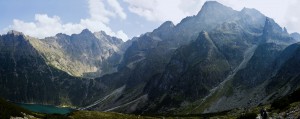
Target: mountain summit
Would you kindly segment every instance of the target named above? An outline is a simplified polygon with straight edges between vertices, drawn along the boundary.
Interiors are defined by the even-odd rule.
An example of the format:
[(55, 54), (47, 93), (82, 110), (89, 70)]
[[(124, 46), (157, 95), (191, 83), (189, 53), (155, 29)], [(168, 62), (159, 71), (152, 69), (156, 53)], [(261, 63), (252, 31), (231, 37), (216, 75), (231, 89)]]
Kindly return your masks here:
[(93, 33), (87, 29), (85, 29), (79, 34), (72, 34), (71, 36), (63, 34), (58, 34), (53, 37), (48, 37), (44, 39), (40, 39), (30, 38), (30, 42), (45, 58), (47, 62), (53, 66), (70, 74), (77, 77), (93, 78), (103, 76), (101, 75), (112, 73), (116, 71), (116, 65), (120, 62), (121, 54), (125, 51), (122, 51), (122, 45), (123, 41), (120, 39), (106, 35), (104, 32), (99, 32)]
[(213, 14), (210, 13), (214, 13), (214, 15), (219, 15), (217, 14), (226, 13), (224, 14), (229, 13), (235, 11), (232, 8), (225, 6), (220, 3), (216, 1), (206, 1), (197, 15), (197, 16), (201, 16), (201, 14), (205, 14), (209, 15), (207, 14), (213, 15)]

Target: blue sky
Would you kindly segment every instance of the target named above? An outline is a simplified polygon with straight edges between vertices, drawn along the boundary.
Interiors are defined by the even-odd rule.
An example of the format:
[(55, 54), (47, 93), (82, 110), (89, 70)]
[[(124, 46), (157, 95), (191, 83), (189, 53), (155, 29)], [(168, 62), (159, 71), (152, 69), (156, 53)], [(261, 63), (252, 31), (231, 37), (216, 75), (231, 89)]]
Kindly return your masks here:
[[(40, 38), (51, 36), (61, 32), (68, 34), (79, 33), (82, 29), (87, 28), (94, 32), (102, 30), (110, 35), (119, 37), (126, 40), (157, 28), (162, 23), (168, 20), (173, 21), (176, 25), (183, 17), (194, 15), (201, 9), (201, 7), (206, 0), (1, 0), (0, 15), (0, 29), (1, 33), (6, 33), (7, 31), (12, 29), (23, 32), (28, 35)], [(272, 18), (283, 27), (287, 27), (289, 32), (300, 32), (300, 10), (298, 6), (300, 6), (300, 1), (298, 0), (273, 0), (216, 0), (221, 3), (234, 9), (239, 10), (245, 7), (258, 9), (260, 11), (264, 14)]]

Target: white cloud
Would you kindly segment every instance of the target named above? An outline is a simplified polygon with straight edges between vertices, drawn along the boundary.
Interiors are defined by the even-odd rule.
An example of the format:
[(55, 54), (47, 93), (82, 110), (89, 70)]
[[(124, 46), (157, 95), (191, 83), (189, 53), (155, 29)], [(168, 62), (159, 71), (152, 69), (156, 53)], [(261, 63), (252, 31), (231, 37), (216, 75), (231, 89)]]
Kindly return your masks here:
[(169, 20), (174, 22), (175, 23), (179, 23), (184, 17), (196, 14), (200, 9), (202, 4), (203, 4), (203, 0), (188, 0), (190, 1), (182, 0), (124, 0), (129, 6), (129, 11), (145, 18), (150, 21), (156, 21), (160, 22), (167, 21)]
[(189, 0), (188, 2), (185, 0), (180, 0), (180, 3), (179, 8), (186, 13), (188, 13), (190, 15), (194, 15), (198, 13), (202, 7), (202, 6), (205, 2), (205, 0)]
[(123, 9), (117, 1), (118, 0), (107, 0), (108, 3), (113, 9), (116, 13), (117, 14), (123, 19), (126, 19), (127, 16), (126, 13), (124, 13)]
[(109, 2), (110, 5), (114, 11), (111, 11), (106, 8), (105, 7), (105, 3), (104, 5), (103, 0), (88, 0), (90, 18), (82, 19), (81, 19), (79, 23), (63, 23), (58, 16), (49, 17), (47, 14), (36, 14), (35, 17), (35, 21), (33, 22), (26, 22), (21, 20), (15, 19), (13, 20), (13, 24), (9, 26), (10, 27), (3, 29), (6, 31), (11, 30), (15, 30), (23, 32), (25, 34), (36, 37), (41, 38), (47, 37), (49, 36), (53, 36), (58, 33), (64, 33), (68, 34), (79, 33), (84, 29), (86, 28), (93, 32), (100, 31), (105, 31), (107, 34), (121, 38), (124, 40), (128, 40), (128, 38), (126, 34), (121, 30), (116, 33), (112, 31), (112, 29), (108, 26), (110, 21), (111, 17), (116, 17), (118, 16), (123, 19), (126, 19), (126, 14), (125, 14), (117, 1)]
[(121, 30), (117, 32), (116, 36), (117, 36), (125, 41), (127, 41), (129, 39), (127, 35)]
[(96, 20), (100, 22), (107, 23), (108, 23), (110, 19), (109, 18), (109, 17), (114, 16), (116, 15), (113, 12), (109, 11), (106, 9), (104, 4), (102, 0), (88, 0), (89, 7), (89, 11), (91, 18), (89, 19), (94, 20)]
[(284, 18), (285, 18), (284, 23), (284, 24), (287, 28), (289, 32), (300, 32), (300, 7), (299, 9), (300, 1), (298, 0), (292, 0), (294, 1), (290, 2), (287, 10), (285, 14), (286, 14)]

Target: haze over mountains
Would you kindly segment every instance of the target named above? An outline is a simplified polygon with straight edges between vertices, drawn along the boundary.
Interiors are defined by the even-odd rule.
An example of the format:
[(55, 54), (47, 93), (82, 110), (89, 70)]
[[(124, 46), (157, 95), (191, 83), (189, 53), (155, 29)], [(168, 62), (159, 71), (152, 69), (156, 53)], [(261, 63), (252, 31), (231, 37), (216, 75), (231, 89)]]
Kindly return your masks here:
[(298, 33), (289, 34), (286, 29), (279, 26), (273, 19), (266, 16), (254, 9), (245, 8), (238, 12), (213, 0), (205, 3), (197, 15), (185, 18), (179, 24), (175, 25), (168, 20), (156, 29), (126, 42), (102, 32), (91, 33), (87, 28), (79, 34), (67, 35), (61, 34), (43, 39), (38, 39), (28, 36), (16, 31), (12, 31), (0, 37), (0, 91), (0, 96), (15, 102), (36, 103), (73, 106), (82, 109), (105, 111), (114, 111), (128, 113), (177, 113), (182, 114), (216, 112), (237, 108), (269, 103), (281, 97), (291, 93), (300, 87), (300, 54), (300, 37)]

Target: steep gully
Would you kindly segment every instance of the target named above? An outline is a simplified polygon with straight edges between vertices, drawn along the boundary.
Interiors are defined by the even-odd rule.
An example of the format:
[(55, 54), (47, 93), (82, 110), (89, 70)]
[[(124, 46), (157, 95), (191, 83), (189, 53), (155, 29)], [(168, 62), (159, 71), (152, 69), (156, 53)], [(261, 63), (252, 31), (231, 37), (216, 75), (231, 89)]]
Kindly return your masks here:
[(224, 88), (224, 84), (233, 78), (238, 71), (246, 67), (247, 64), (253, 55), (257, 47), (257, 45), (253, 45), (244, 52), (243, 60), (225, 79), (224, 81), (223, 81), (217, 86), (210, 90), (210, 93), (202, 99), (201, 103), (196, 107), (194, 109), (187, 113), (188, 114), (194, 111), (200, 107), (205, 101), (219, 90), (222, 90)]

